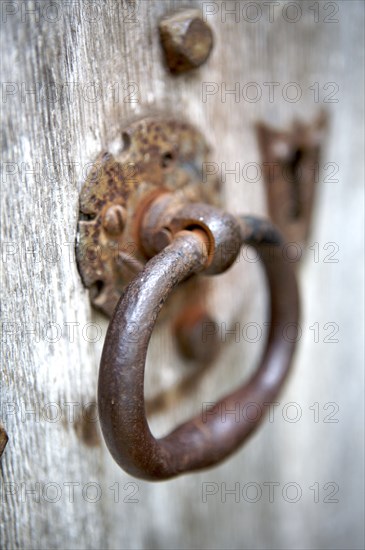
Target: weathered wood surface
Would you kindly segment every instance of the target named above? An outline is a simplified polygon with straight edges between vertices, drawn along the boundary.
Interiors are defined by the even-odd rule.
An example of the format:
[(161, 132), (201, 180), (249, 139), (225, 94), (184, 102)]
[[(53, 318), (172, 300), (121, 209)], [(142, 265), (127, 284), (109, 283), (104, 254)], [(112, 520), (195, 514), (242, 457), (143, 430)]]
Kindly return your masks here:
[[(314, 2), (300, 2), (301, 16), (295, 24), (282, 14), (287, 2), (276, 6), (274, 21), (270, 22), (267, 3), (255, 2), (261, 9), (256, 23), (244, 20), (241, 1), (239, 15), (222, 17), (223, 3), (148, 1), (126, 4), (112, 0), (92, 3), (34, 2), (2, 2), (2, 35), (3, 127), (2, 159), (6, 164), (2, 172), (3, 320), (1, 386), (1, 414), (9, 439), (1, 464), (1, 547), (10, 548), (363, 548), (363, 465), (362, 282), (363, 114), (363, 3), (350, 1), (325, 4)], [(149, 484), (128, 477), (115, 466), (82, 406), (94, 401), (99, 357), (106, 324), (91, 308), (73, 260), (79, 197), (86, 167), (106, 145), (116, 141), (124, 120), (156, 110), (185, 116), (203, 130), (212, 146), (212, 160), (231, 169), (237, 161), (241, 168), (260, 159), (252, 124), (259, 119), (285, 128), (295, 116), (311, 120), (323, 106), (330, 114), (331, 128), (324, 156), (309, 247), (319, 242), (319, 262), (314, 262), (314, 250), (307, 250), (300, 271), (303, 299), (302, 336), (293, 374), (275, 411), (274, 422), (268, 421), (242, 451), (218, 468), (161, 484)], [(215, 33), (215, 49), (207, 64), (196, 73), (172, 79), (164, 68), (156, 27), (161, 16), (177, 8), (197, 6), (207, 10), (219, 12), (207, 18)], [(214, 281), (210, 307), (219, 322), (264, 322), (265, 287), (257, 265), (242, 261), (229, 273)], [(251, 345), (242, 339), (237, 345), (233, 338), (214, 368), (189, 398), (173, 410), (150, 421), (158, 434), (240, 381), (259, 354), (263, 341)], [(148, 392), (170, 383), (179, 364), (168, 331), (162, 327), (152, 341), (148, 371)], [(264, 185), (227, 174), (224, 190), (226, 208), (233, 212), (265, 213)], [(229, 95), (222, 103), (221, 86), (231, 90), (238, 81), (241, 91), (246, 83), (257, 82), (263, 96), (256, 103)], [(290, 81), (299, 84), (303, 94), (298, 102), (285, 101), (282, 91)], [(338, 343), (325, 343), (325, 323), (338, 323)], [(215, 82), (220, 91), (202, 101), (203, 82)], [(329, 242), (336, 243), (338, 263), (324, 263)], [(299, 486), (303, 496), (294, 504), (295, 486), (283, 498), (282, 487), (290, 482)], [(324, 169), (325, 162), (336, 162), (340, 170), (332, 182)], [(232, 489), (237, 483), (241, 494), (223, 497), (224, 485)], [(269, 101), (267, 82), (278, 82), (273, 102)], [(339, 486), (335, 504), (325, 502), (334, 487)], [(204, 482), (217, 493), (203, 500)], [(315, 344), (313, 324), (320, 323), (319, 342)], [(322, 103), (334, 89), (337, 103)], [(276, 483), (273, 503), (269, 497), (269, 482)], [(299, 422), (291, 422), (296, 408), (302, 413)], [(335, 423), (324, 422), (325, 416), (334, 411)], [(102, 327), (102, 339), (95, 331), (88, 322)], [(314, 102), (315, 86), (318, 81), (320, 101)], [(255, 488), (263, 491), (254, 504)], [(39, 15), (25, 14), (34, 6)], [(28, 93), (38, 85), (37, 95)], [(31, 408), (40, 414), (25, 414)], [(245, 18), (255, 19), (254, 11)]]

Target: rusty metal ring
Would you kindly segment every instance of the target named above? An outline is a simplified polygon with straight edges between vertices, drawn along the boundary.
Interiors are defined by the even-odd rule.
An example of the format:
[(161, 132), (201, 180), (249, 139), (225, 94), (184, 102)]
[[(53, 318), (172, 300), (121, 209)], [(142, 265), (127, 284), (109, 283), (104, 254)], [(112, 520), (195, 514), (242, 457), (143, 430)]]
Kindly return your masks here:
[(132, 475), (149, 480), (162, 480), (217, 464), (236, 450), (261, 422), (263, 414), (253, 421), (243, 416), (237, 421), (235, 415), (229, 414), (222, 420), (221, 410), (234, 410), (239, 403), (240, 410), (246, 403), (255, 403), (263, 412), (277, 395), (288, 373), (295, 346), (295, 339), (284, 338), (282, 330), (291, 325), (297, 326), (299, 314), (299, 304), (296, 280), (290, 265), (283, 257), (283, 242), (279, 233), (269, 222), (252, 217), (237, 218), (241, 242), (255, 247), (265, 268), (270, 293), (271, 311), (270, 329), (266, 346), (260, 366), (248, 382), (216, 404), (206, 419), (199, 415), (180, 426), (164, 438), (155, 439), (150, 430), (146, 419), (144, 396), (144, 372), (148, 344), (159, 312), (172, 289), (189, 276), (203, 270), (207, 261), (207, 250), (199, 236), (192, 231), (183, 231), (176, 234), (173, 242), (150, 260), (140, 274), (131, 282), (116, 308), (107, 333), (102, 356), (99, 376), (98, 397), (99, 414), (103, 434), (110, 452), (121, 467)]

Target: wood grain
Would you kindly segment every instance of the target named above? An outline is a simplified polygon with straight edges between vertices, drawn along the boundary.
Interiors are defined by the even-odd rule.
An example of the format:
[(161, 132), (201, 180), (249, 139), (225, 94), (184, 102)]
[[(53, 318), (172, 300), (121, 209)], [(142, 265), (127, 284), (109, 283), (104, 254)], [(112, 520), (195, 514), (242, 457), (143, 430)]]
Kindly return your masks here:
[[(2, 51), (3, 111), (2, 154), (3, 332), (1, 382), (1, 415), (9, 440), (1, 461), (1, 548), (273, 548), (363, 548), (363, 499), (362, 344), (363, 329), (362, 290), (363, 223), (361, 213), (363, 190), (363, 3), (355, 1), (336, 2), (338, 24), (323, 21), (330, 13), (320, 1), (317, 24), (311, 2), (301, 2), (301, 19), (291, 24), (282, 15), (289, 3), (281, 2), (271, 23), (266, 3), (258, 2), (263, 14), (255, 23), (223, 14), (224, 3), (151, 1), (130, 2), (108, 1), (69, 3), (44, 1), (2, 3)], [(117, 468), (102, 443), (88, 403), (94, 402), (99, 358), (107, 324), (91, 309), (86, 291), (82, 287), (74, 257), (79, 195), (88, 165), (106, 146), (117, 147), (124, 121), (153, 112), (167, 112), (186, 117), (203, 131), (212, 146), (212, 160), (227, 169), (260, 161), (253, 125), (258, 119), (284, 128), (297, 116), (311, 120), (324, 106), (330, 114), (331, 127), (324, 157), (311, 236), (299, 273), (303, 298), (302, 335), (292, 377), (278, 405), (273, 422), (268, 421), (241, 452), (217, 469), (155, 485), (132, 479)], [(176, 78), (166, 73), (157, 32), (159, 18), (175, 9), (194, 6), (206, 11), (209, 3), (219, 13), (207, 17), (215, 36), (215, 48), (207, 63), (196, 72)], [(156, 434), (161, 433), (234, 386), (252, 369), (263, 345), (231, 340), (217, 363), (184, 402), (150, 421)], [(219, 323), (264, 323), (266, 291), (258, 265), (241, 261), (228, 273), (212, 281), (210, 308)], [(176, 355), (167, 325), (156, 332), (149, 353), (147, 393), (169, 384), (187, 368)], [(264, 182), (227, 174), (223, 189), (226, 208), (232, 212), (265, 214)], [(290, 81), (299, 85), (303, 95), (297, 103), (284, 100), (283, 89)], [(283, 486), (291, 481), (303, 490), (296, 504), (283, 497)], [(339, 343), (324, 343), (324, 324), (337, 322)], [(256, 82), (263, 95), (256, 103), (244, 98), (241, 91), (254, 94), (244, 84)], [(325, 162), (338, 163), (337, 182), (326, 181)], [(336, 263), (324, 263), (326, 243), (336, 243)], [(238, 81), (241, 93), (237, 103), (231, 94), (222, 102), (222, 87), (232, 89)], [(297, 423), (282, 418), (295, 413), (285, 405), (295, 402), (303, 414)], [(339, 484), (338, 503), (324, 502), (332, 488), (325, 483)], [(216, 83), (219, 91), (203, 100), (202, 89), (205, 82)], [(322, 103), (333, 89), (323, 87), (334, 81), (337, 103)], [(231, 489), (238, 485), (239, 495), (222, 498), (223, 483)], [(275, 101), (269, 102), (267, 82), (277, 82)], [(323, 407), (334, 402), (336, 424), (322, 421), (334, 409)], [(204, 482), (218, 492), (203, 501)], [(268, 482), (276, 482), (274, 503), (268, 497)], [(320, 261), (314, 262), (312, 244), (319, 243)], [(314, 343), (314, 322), (320, 324), (319, 343)], [(314, 422), (313, 403), (319, 403), (319, 422)], [(319, 85), (319, 102), (314, 101), (313, 83)], [(319, 483), (319, 503), (314, 502), (315, 483)], [(258, 486), (262, 493), (255, 504), (255, 491)], [(38, 85), (37, 94), (28, 93)], [(32, 8), (37, 15), (25, 13)]]

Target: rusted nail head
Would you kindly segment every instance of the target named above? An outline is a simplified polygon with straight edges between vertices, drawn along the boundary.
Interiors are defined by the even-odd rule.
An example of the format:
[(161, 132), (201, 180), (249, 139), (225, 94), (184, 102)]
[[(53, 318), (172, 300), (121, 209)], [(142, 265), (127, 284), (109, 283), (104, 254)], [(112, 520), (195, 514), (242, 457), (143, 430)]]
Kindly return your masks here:
[(120, 205), (111, 205), (107, 210), (103, 218), (103, 227), (109, 234), (116, 235), (122, 232), (124, 228), (126, 219), (126, 211), (124, 207)]
[[(217, 334), (209, 333), (209, 328), (217, 326), (215, 320), (203, 309), (198, 306), (193, 307), (185, 311), (177, 320), (175, 324), (174, 330), (180, 354), (185, 358), (193, 361), (197, 363), (209, 364), (217, 357), (220, 347), (220, 343)], [(204, 338), (208, 332), (210, 338)]]
[(187, 10), (166, 18), (162, 20), (159, 26), (161, 41), (164, 49), (167, 65), (172, 73), (182, 73), (198, 67), (205, 62), (211, 51), (213, 44), (213, 35), (211, 29), (202, 19), (198, 10)]

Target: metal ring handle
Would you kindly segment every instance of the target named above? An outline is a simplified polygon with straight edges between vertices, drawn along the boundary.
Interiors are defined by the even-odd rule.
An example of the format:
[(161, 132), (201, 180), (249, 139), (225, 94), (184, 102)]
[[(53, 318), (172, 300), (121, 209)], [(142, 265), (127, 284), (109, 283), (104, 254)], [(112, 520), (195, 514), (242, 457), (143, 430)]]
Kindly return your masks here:
[(270, 293), (271, 311), (271, 323), (266, 348), (259, 368), (247, 383), (218, 402), (205, 421), (200, 414), (181, 425), (164, 438), (155, 439), (149, 428), (145, 414), (144, 391), (144, 372), (148, 344), (159, 312), (172, 289), (189, 276), (203, 270), (207, 260), (207, 251), (199, 235), (191, 231), (182, 231), (176, 234), (173, 242), (150, 260), (142, 271), (131, 283), (117, 305), (106, 336), (100, 367), (98, 393), (99, 416), (104, 437), (111, 453), (118, 464), (132, 475), (149, 480), (163, 480), (184, 473), (208, 467), (218, 463), (235, 451), (260, 423), (261, 417), (254, 421), (242, 417), (238, 423), (233, 415), (228, 415), (223, 424), (220, 412), (223, 407), (228, 411), (252, 402), (263, 408), (275, 398), (288, 373), (296, 342), (283, 338), (281, 328), (298, 322), (299, 310), (296, 280), (290, 265), (284, 261), (282, 253), (283, 242), (279, 233), (269, 222), (252, 217), (242, 217), (237, 220), (242, 244), (252, 245), (256, 248), (265, 268)]

